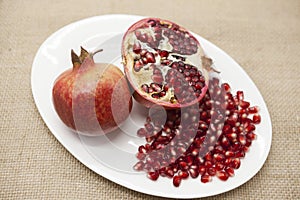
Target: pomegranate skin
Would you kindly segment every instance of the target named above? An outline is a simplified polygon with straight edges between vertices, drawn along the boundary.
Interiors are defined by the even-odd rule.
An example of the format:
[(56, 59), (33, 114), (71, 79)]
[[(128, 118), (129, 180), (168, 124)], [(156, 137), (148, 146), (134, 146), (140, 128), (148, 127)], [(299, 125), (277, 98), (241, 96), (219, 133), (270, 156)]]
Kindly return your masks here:
[[(148, 108), (155, 104), (161, 105), (166, 109), (176, 109), (193, 105), (198, 103), (204, 96), (208, 87), (208, 72), (212, 69), (210, 59), (206, 57), (198, 41), (189, 31), (178, 25), (170, 21), (157, 18), (145, 18), (135, 23), (129, 27), (123, 38), (122, 45), (122, 56), (125, 74), (131, 87), (134, 91), (133, 96), (136, 101)], [(169, 78), (169, 82), (167, 83), (167, 75), (166, 68), (171, 69), (172, 64), (183, 62), (194, 70), (199, 70), (206, 81), (202, 81), (202, 87), (190, 90), (194, 86), (191, 82), (186, 81), (186, 84), (190, 84), (190, 88), (185, 87), (178, 91), (171, 83), (173, 78), (179, 80), (191, 80), (194, 77), (187, 77), (181, 72), (174, 77)], [(142, 90), (144, 86), (148, 87), (153, 83), (157, 83), (162, 86), (158, 92), (146, 92)], [(180, 102), (178, 98), (182, 93), (182, 91), (187, 91), (188, 95), (186, 99), (184, 94)], [(155, 70), (159, 69), (164, 74), (157, 77)], [(164, 90), (165, 83), (170, 85), (171, 90)], [(181, 43), (186, 46), (181, 48)], [(171, 64), (166, 64), (169, 60)], [(156, 76), (156, 80), (154, 80), (153, 76)], [(167, 31), (170, 35), (166, 35)], [(201, 78), (199, 76), (197, 80)]]
[(120, 124), (126, 120), (130, 113), (132, 108), (132, 98), (125, 78), (121, 70), (112, 64), (100, 63), (94, 63), (92, 57), (88, 56), (84, 58), (82, 63), (74, 62), (73, 56), (72, 54), (73, 68), (62, 73), (56, 80), (53, 87), (52, 94), (54, 107), (58, 115), (65, 125), (80, 134), (93, 136), (105, 134), (116, 130)]

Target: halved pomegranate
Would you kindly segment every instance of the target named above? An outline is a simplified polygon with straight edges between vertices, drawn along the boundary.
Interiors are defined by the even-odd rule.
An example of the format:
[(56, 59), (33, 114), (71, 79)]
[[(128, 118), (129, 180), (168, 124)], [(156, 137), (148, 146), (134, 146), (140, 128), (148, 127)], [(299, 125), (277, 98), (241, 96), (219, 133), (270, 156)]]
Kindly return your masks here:
[(204, 55), (204, 53), (197, 39), (186, 29), (172, 22), (156, 18), (147, 18), (139, 21), (131, 26), (123, 37), (122, 46), (122, 57), (126, 75), (132, 87), (135, 91), (133, 95), (137, 101), (148, 107), (154, 104), (161, 105), (168, 109), (184, 107), (192, 105), (200, 101), (204, 96), (207, 90), (208, 84), (208, 72), (211, 68), (212, 60)]

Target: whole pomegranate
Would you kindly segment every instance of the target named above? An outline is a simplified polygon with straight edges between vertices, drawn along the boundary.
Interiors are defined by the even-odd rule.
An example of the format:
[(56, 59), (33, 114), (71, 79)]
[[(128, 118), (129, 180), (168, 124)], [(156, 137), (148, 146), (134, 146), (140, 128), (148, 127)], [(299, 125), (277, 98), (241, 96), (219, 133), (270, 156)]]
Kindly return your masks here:
[(118, 128), (118, 125), (124, 121), (130, 114), (132, 106), (132, 101), (131, 94), (128, 87), (126, 79), (120, 69), (111, 64), (101, 63), (95, 63), (92, 55), (103, 50), (100, 50), (94, 53), (90, 53), (81, 47), (81, 55), (77, 56), (72, 49), (71, 53), (73, 68), (62, 73), (55, 81), (52, 92), (54, 107), (61, 120), (69, 127), (79, 133), (86, 135), (99, 135), (108, 133)]
[(204, 53), (197, 39), (187, 30), (175, 23), (157, 18), (145, 18), (135, 23), (128, 29), (123, 38), (122, 45), (122, 57), (126, 76), (132, 87), (135, 91), (133, 95), (136, 100), (148, 107), (155, 103), (163, 106), (167, 109), (179, 108), (189, 106), (198, 102), (204, 97), (208, 87), (208, 71), (211, 71), (212, 60), (204, 55)]

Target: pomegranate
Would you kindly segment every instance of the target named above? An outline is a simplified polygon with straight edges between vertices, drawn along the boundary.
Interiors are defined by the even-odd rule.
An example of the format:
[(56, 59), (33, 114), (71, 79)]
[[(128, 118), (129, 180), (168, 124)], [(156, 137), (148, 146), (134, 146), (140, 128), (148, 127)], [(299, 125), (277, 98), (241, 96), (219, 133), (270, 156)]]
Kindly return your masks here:
[[(226, 181), (235, 175), (235, 170), (239, 169), (242, 161), (252, 143), (256, 139), (255, 126), (261, 122), (261, 116), (258, 114), (259, 110), (258, 106), (250, 106), (250, 103), (245, 103), (243, 91), (238, 91), (235, 95), (231, 93), (230, 85), (226, 83), (221, 84), (219, 78), (214, 77), (210, 79), (208, 91), (199, 103), (197, 111), (194, 106), (186, 107), (185, 112), (180, 109), (167, 110), (165, 124), (157, 123), (156, 115), (149, 115), (144, 126), (137, 131), (137, 136), (145, 138), (147, 144), (139, 146), (137, 156), (138, 162), (133, 168), (138, 171), (145, 171), (150, 179), (154, 181), (158, 179), (159, 176), (172, 178), (174, 187), (179, 187), (181, 182), (189, 178), (199, 178), (202, 183), (207, 183), (213, 180), (212, 177), (216, 177), (222, 181)], [(195, 121), (195, 115), (200, 115), (199, 120)], [(196, 134), (193, 134), (193, 128), (196, 128)], [(185, 123), (185, 119), (190, 123)]]
[(122, 56), (125, 74), (135, 92), (133, 94), (135, 99), (147, 107), (156, 104), (163, 106), (167, 109), (171, 109), (185, 107), (192, 105), (200, 101), (204, 96), (206, 92), (208, 84), (208, 71), (211, 71), (212, 60), (204, 55), (204, 53), (197, 39), (186, 29), (172, 22), (166, 20), (155, 18), (147, 18), (139, 21), (134, 24), (128, 29), (123, 38), (122, 45)]
[(54, 107), (58, 115), (65, 125), (78, 132), (85, 135), (99, 135), (108, 133), (118, 128), (118, 125), (124, 121), (128, 117), (132, 107), (132, 99), (126, 79), (121, 70), (112, 64), (100, 63), (95, 63), (92, 55), (103, 50), (99, 50), (91, 54), (81, 47), (81, 52), (80, 56), (76, 55), (72, 49), (71, 53), (73, 68), (62, 73), (55, 81), (52, 92)]

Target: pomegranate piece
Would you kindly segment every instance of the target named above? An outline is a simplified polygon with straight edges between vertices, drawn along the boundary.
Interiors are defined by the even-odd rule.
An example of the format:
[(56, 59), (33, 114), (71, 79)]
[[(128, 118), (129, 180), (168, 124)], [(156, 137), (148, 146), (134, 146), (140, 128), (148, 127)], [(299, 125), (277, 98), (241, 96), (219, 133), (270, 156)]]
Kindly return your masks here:
[(71, 55), (73, 64), (73, 68), (64, 72), (56, 79), (52, 90), (52, 94), (54, 107), (58, 115), (64, 124), (80, 134), (89, 135), (100, 135), (105, 134), (117, 129), (120, 124), (128, 117), (132, 107), (132, 99), (127, 82), (122, 72), (114, 65), (106, 63), (95, 63), (93, 59), (93, 55), (98, 52), (90, 53), (81, 47), (81, 52), (80, 56), (76, 55), (74, 51), (71, 51)]
[(125, 73), (130, 84), (135, 91), (133, 95), (135, 99), (147, 107), (149, 107), (154, 104), (158, 104), (170, 109), (184, 107), (197, 103), (203, 98), (207, 90), (208, 84), (208, 71), (211, 71), (212, 60), (204, 55), (203, 51), (198, 41), (189, 31), (174, 23), (166, 20), (155, 18), (147, 18), (139, 21), (134, 24), (128, 29), (123, 38), (122, 45), (122, 56)]

